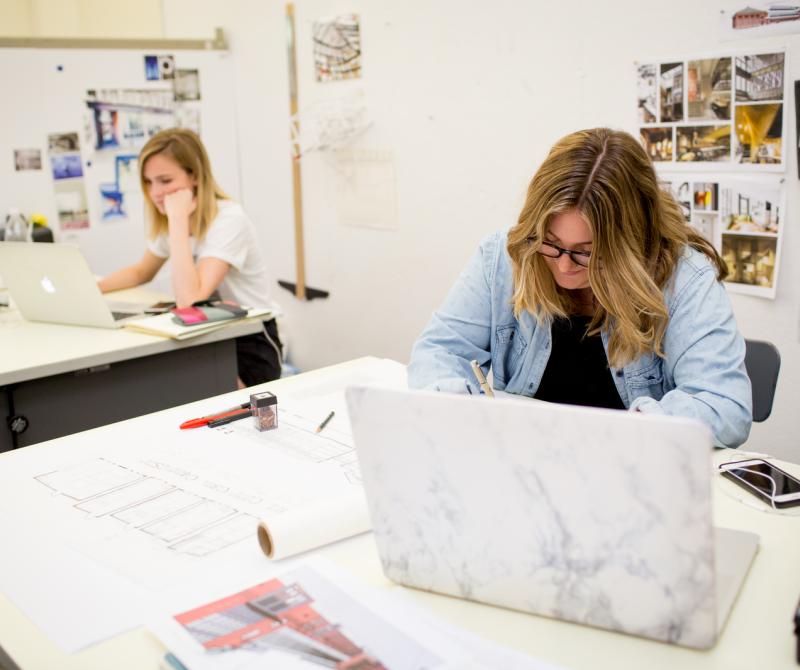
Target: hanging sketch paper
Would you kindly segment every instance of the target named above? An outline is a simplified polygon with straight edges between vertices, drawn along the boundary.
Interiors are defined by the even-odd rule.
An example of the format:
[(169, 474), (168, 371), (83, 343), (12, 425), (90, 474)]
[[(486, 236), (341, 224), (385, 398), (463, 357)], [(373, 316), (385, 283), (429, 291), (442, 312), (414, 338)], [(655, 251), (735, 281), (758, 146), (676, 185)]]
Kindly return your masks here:
[[(653, 161), (673, 169), (711, 170), (730, 169), (739, 172), (783, 171), (785, 167), (785, 52), (725, 56), (660, 63), (636, 64), (637, 110), (641, 140)], [(653, 91), (657, 91), (658, 106), (654, 105)]]
[(344, 225), (389, 230), (397, 230), (395, 179), (393, 158), (391, 151), (356, 149), (335, 151), (335, 158), (337, 173), (337, 207), (339, 223)]
[(743, 3), (737, 8), (731, 9), (724, 9), (720, 11), (720, 36), (721, 40), (749, 39), (796, 33), (800, 32), (800, 5), (792, 3), (762, 2), (757, 0), (753, 2)]
[(313, 23), (313, 38), (316, 81), (331, 81), (357, 78), (361, 76), (361, 54), (359, 17), (355, 14), (348, 14), (320, 20)]
[(774, 299), (777, 285), (781, 242), (785, 221), (785, 187), (781, 177), (756, 177), (745, 180), (702, 173), (688, 174), (662, 174), (662, 185), (670, 191), (678, 202), (688, 222), (711, 242), (729, 266), (729, 275), (726, 280), (730, 291)]

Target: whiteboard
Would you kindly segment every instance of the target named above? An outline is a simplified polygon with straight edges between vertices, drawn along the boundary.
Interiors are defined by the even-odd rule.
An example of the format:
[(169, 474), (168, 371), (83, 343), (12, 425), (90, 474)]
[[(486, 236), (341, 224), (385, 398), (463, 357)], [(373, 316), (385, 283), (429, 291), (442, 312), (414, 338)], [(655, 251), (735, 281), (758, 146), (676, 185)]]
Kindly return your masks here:
[[(129, 140), (129, 146), (97, 148), (98, 125), (93, 121), (94, 109), (87, 104), (87, 91), (146, 91), (145, 98), (173, 97), (174, 79), (147, 80), (145, 56), (174, 56), (174, 70), (198, 70), (200, 99), (174, 103), (180, 114), (198, 117), (200, 134), (208, 150), (215, 177), (222, 188), (234, 199), (240, 199), (240, 182), (233, 68), (230, 52), (205, 50), (73, 49), (0, 48), (0, 79), (5, 100), (0, 109), (0, 216), (4, 217), (9, 207), (19, 207), (24, 214), (44, 213), (57, 241), (79, 244), (93, 271), (102, 275), (138, 259), (146, 246), (143, 203), (136, 173), (123, 178), (125, 183), (124, 204), (117, 213), (109, 211), (108, 185), (118, 180), (115, 173), (116, 155), (135, 155), (146, 137)], [(65, 177), (63, 160), (56, 169), (47, 136), (57, 133), (78, 135), (81, 169), (67, 164), (67, 168), (82, 172), (79, 179), (55, 179), (55, 174)], [(59, 224), (59, 210), (63, 215), (65, 198), (73, 199), (82, 186), (85, 192), (85, 204), (88, 217), (77, 222), (88, 227), (69, 228)], [(14, 150), (40, 150), (41, 169), (19, 169)]]

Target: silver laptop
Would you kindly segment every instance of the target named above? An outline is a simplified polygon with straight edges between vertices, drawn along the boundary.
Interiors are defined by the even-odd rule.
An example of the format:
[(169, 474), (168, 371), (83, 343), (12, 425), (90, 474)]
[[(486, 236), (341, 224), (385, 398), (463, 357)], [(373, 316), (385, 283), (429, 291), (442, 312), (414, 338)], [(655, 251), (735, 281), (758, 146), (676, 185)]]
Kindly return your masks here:
[(368, 388), (348, 388), (347, 402), (378, 550), (386, 577), (409, 586), (695, 648), (713, 647), (759, 545), (757, 535), (712, 527), (712, 437), (705, 426), (692, 420), (538, 402)]
[(0, 242), (0, 274), (20, 313), (28, 320), (52, 323), (109, 328), (119, 327), (125, 320), (141, 314), (141, 310), (124, 309), (105, 300), (82, 254), (77, 246), (65, 244), (18, 242)]

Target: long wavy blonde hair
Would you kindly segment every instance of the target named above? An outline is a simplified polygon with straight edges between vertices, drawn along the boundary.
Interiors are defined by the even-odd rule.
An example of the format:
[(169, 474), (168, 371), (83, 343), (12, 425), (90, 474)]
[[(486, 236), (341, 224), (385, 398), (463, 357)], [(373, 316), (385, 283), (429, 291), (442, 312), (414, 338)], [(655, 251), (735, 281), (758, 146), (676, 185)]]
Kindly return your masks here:
[(146, 215), (149, 222), (149, 237), (153, 239), (168, 232), (167, 216), (160, 213), (150, 197), (144, 176), (144, 170), (148, 159), (157, 154), (163, 154), (169, 157), (191, 176), (196, 179), (195, 195), (197, 200), (197, 205), (190, 219), (190, 230), (197, 240), (203, 239), (211, 223), (218, 214), (217, 200), (229, 198), (214, 180), (206, 150), (199, 137), (193, 131), (183, 128), (173, 128), (160, 131), (151, 137), (141, 150), (139, 157), (139, 173), (141, 185), (145, 200)]
[(515, 291), (512, 299), (515, 315), (527, 309), (542, 324), (555, 317), (564, 317), (578, 312), (573, 294), (557, 285), (544, 257), (537, 253), (553, 218), (561, 213), (577, 210), (584, 218), (592, 234), (592, 251), (588, 268), (589, 284), (596, 300), (588, 333), (609, 332), (608, 358), (612, 366), (619, 367), (650, 351), (663, 356), (662, 344), (669, 317), (663, 293), (687, 244), (704, 253), (716, 267), (719, 280), (729, 273), (726, 264), (709, 242), (687, 224), (675, 199), (659, 186), (654, 169), (643, 147), (628, 133), (598, 127), (573, 133), (557, 142), (532, 179), (518, 223), (509, 231), (507, 249), (512, 261)]

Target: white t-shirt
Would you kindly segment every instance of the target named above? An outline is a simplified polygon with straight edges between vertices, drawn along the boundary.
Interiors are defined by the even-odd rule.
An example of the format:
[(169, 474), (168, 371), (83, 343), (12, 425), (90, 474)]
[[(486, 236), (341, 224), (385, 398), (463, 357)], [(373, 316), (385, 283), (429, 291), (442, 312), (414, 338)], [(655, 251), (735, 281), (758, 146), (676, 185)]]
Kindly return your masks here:
[[(217, 289), (223, 300), (231, 300), (248, 307), (263, 308), (276, 308), (270, 299), (269, 282), (266, 267), (259, 250), (255, 227), (239, 204), (229, 200), (218, 200), (218, 214), (209, 227), (204, 239), (198, 242), (192, 235), (190, 239), (192, 254), (196, 261), (208, 257), (218, 258), (231, 266)], [(147, 242), (147, 249), (160, 258), (168, 258), (170, 254), (168, 234), (163, 234)]]

